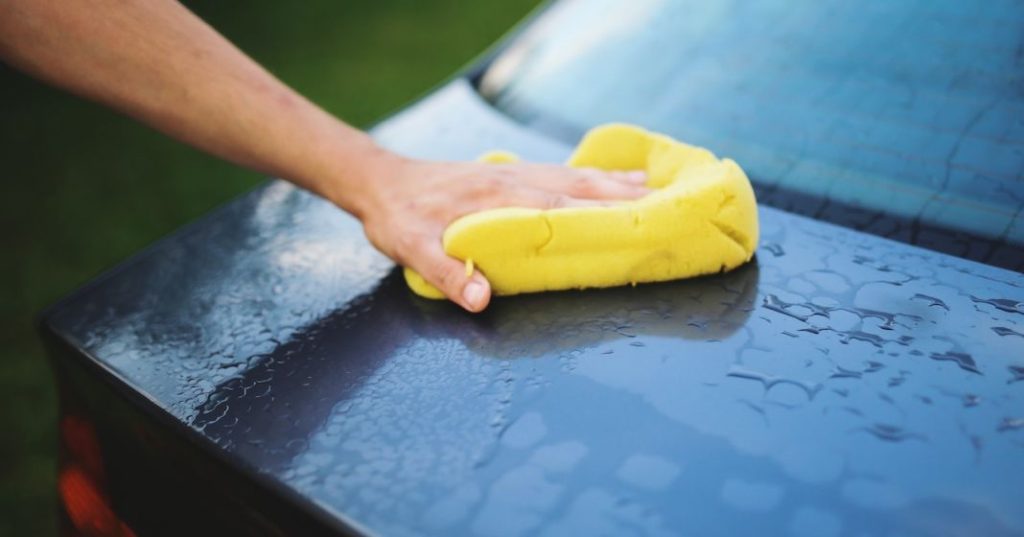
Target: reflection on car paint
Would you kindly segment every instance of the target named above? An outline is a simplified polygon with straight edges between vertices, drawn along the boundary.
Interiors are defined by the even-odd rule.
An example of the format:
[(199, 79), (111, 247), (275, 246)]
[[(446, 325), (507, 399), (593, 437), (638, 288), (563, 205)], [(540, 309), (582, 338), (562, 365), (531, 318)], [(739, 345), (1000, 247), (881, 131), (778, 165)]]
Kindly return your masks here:
[(739, 161), (749, 176), (761, 203), (885, 237), (1014, 270), (1024, 270), (1024, 151), (1024, 102), (1018, 65), (1024, 37), (1019, 28), (1024, 9), (1018, 1), (992, 0), (981, 10), (976, 4), (947, 0), (866, 6), (834, 1), (764, 1), (753, 7), (742, 2), (634, 0), (628, 1), (560, 2), (509, 44), (480, 76), (479, 89), (493, 105), (521, 123), (571, 142), (592, 126), (611, 121), (636, 123)]
[[(1024, 531), (1024, 515), (1013, 476), (1024, 472), (1022, 353), (1024, 276), (764, 208), (761, 214), (764, 245), (750, 265), (726, 274), (656, 285), (499, 298), (479, 317), (410, 295), (396, 269), (364, 240), (360, 226), (319, 198), (275, 181), (152, 248), (60, 305), (49, 316), (55, 329), (200, 435), (245, 464), (299, 491), (311, 501), (383, 534), (717, 534), (743, 533), (756, 526), (768, 532), (931, 533), (953, 525), (973, 534), (1012, 534)], [(471, 128), (431, 137), (431, 150), (461, 159), (476, 154)], [(379, 135), (397, 145), (387, 129), (419, 130), (429, 102), (382, 126)], [(532, 156), (511, 134), (503, 147)], [(449, 105), (464, 111), (473, 107), (447, 94)]]
[(496, 300), (488, 312), (476, 317), (409, 295), (398, 273), (365, 243), (356, 224), (313, 197), (276, 182), (135, 262), (135, 266), (86, 293), (61, 312), (62, 323), (91, 351), (218, 445), (376, 531), (401, 533), (425, 524), (433, 531), (473, 533), (618, 529), (723, 531), (759, 520), (783, 529), (812, 507), (846, 531), (912, 527), (919, 513), (947, 515), (982, 528), (1020, 528), (1020, 513), (1006, 476), (1021, 470), (1020, 343), (988, 328), (1021, 326), (1011, 298), (978, 300), (967, 289), (994, 297), (1021, 296), (1022, 278), (767, 210), (762, 215), (767, 243), (782, 247), (760, 252), (754, 263), (731, 273), (688, 281), (594, 291), (539, 294)]

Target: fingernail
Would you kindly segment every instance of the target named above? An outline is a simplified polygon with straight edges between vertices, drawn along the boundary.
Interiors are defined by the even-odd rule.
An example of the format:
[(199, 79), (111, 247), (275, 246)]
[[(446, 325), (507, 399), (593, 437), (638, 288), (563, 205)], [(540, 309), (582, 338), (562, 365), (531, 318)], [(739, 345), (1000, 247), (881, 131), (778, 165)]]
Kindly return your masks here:
[(470, 281), (464, 288), (462, 294), (465, 303), (474, 309), (478, 309), (480, 306), (485, 296), (486, 291), (483, 285), (475, 281)]

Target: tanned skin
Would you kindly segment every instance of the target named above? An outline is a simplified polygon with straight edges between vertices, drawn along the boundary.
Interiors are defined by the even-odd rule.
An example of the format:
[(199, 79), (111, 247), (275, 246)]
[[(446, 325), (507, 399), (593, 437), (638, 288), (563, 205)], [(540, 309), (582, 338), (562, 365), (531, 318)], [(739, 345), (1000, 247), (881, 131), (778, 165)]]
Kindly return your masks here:
[(631, 199), (647, 194), (643, 172), (604, 172), (538, 164), (483, 165), (478, 163), (425, 161), (406, 158), (380, 147), (368, 135), (342, 122), (286, 86), (177, 1), (163, 0), (0, 0), (0, 59), (47, 82), (120, 111), (168, 135), (224, 159), (262, 173), (284, 178), (321, 196), (360, 219), (371, 244), (395, 261), (416, 271), (466, 310), (476, 313), (488, 306), (491, 286), (479, 271), (467, 276), (464, 264), (445, 255), (440, 238), (447, 225), (462, 215), (502, 206), (548, 208), (607, 204), (608, 200)]

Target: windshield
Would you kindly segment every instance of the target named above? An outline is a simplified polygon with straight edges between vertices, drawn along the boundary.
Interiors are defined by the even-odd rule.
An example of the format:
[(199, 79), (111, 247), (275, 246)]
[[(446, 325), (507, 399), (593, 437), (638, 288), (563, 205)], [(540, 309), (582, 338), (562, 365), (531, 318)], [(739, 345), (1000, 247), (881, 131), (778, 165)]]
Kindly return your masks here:
[(927, 236), (932, 226), (951, 232), (964, 243), (962, 255), (1007, 266), (999, 257), (1020, 256), (1024, 237), (1024, 50), (1024, 3), (1008, 1), (977, 2), (947, 1), (887, 2), (791, 1), (589, 0), (558, 2), (494, 61), (480, 80), (480, 90), (495, 106), (522, 122), (568, 139), (597, 124), (619, 120), (639, 124), (735, 159), (749, 172), (761, 201), (827, 219), (838, 211), (855, 212), (856, 227), (916, 244), (951, 240), (949, 235)]

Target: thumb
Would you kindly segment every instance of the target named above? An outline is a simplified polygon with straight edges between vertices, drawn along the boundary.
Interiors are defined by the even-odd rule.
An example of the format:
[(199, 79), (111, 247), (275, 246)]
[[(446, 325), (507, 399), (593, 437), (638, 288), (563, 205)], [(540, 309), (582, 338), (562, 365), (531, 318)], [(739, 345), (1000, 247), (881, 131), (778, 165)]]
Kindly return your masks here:
[(445, 254), (440, 245), (427, 244), (417, 250), (416, 255), (405, 261), (407, 265), (414, 270), (428, 283), (432, 285), (446, 297), (470, 312), (479, 312), (486, 308), (490, 300), (491, 290), (489, 283), (483, 275), (466, 264)]

